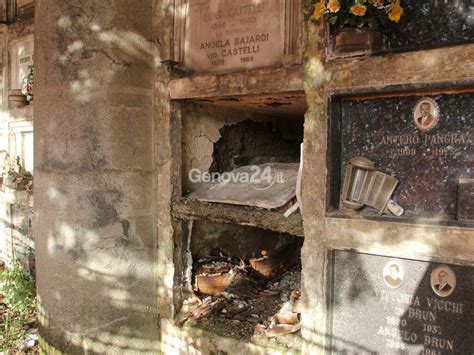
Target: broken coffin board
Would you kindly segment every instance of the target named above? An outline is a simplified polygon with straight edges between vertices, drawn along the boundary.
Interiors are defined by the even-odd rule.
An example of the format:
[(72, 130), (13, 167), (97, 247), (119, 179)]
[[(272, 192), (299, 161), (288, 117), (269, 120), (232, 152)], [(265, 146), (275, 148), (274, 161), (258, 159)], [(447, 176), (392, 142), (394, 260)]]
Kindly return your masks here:
[(221, 175), (221, 179), (211, 182), (202, 184), (193, 192), (189, 196), (189, 198), (207, 202), (223, 203), (237, 205), (251, 206), (269, 209), (281, 208), (296, 196), (296, 186), (298, 173), (299, 163), (267, 163), (267, 164), (244, 166), (238, 168), (230, 172)]

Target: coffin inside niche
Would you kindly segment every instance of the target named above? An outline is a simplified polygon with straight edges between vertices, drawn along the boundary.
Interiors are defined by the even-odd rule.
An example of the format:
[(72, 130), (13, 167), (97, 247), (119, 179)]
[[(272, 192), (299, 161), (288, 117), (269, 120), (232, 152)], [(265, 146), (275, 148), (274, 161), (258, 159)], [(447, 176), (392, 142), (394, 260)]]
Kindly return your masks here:
[(298, 175), (300, 168), (300, 153), (303, 136), (303, 114), (299, 115), (297, 110), (292, 115), (272, 114), (261, 111), (256, 112), (226, 107), (214, 107), (210, 108), (206, 106), (198, 113), (185, 114), (183, 121), (183, 167), (185, 172), (183, 184), (186, 197), (200, 201), (259, 207), (269, 209), (276, 209), (288, 207), (290, 202), (295, 200)]

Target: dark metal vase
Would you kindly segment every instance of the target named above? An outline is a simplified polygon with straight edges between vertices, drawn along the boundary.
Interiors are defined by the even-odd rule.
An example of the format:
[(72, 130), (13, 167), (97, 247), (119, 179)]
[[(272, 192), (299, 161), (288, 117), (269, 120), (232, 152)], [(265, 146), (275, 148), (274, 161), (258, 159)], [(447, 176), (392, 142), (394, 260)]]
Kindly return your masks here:
[(341, 28), (336, 30), (334, 45), (334, 49), (336, 53), (341, 53), (365, 51), (372, 51), (382, 49), (383, 45), (383, 37), (381, 32), (368, 27), (363, 27), (359, 28)]

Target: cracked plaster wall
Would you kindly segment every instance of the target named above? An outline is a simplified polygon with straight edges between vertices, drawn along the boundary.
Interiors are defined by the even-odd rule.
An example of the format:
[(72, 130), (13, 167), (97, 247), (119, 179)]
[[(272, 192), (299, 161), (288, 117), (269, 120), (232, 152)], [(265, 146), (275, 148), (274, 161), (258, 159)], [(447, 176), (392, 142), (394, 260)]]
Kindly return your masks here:
[(206, 173), (210, 168), (213, 161), (213, 156), (214, 145), (221, 137), (219, 130), (226, 124), (233, 123), (220, 119), (214, 115), (197, 112), (185, 112), (184, 114), (182, 132), (183, 151), (182, 155), (183, 159), (183, 191), (192, 190), (194, 185), (188, 178), (188, 173), (193, 169), (198, 169)]
[[(247, 110), (238, 110), (221, 107), (210, 107), (185, 104), (182, 110), (182, 151), (183, 191), (191, 191), (198, 185), (188, 179), (189, 173), (192, 169), (197, 169), (201, 172), (213, 171), (215, 156), (216, 143), (222, 138), (222, 128), (232, 126), (247, 120), (261, 124), (263, 126), (248, 126), (248, 130), (271, 130), (276, 132), (249, 132), (250, 137), (261, 136), (266, 144), (273, 145), (271, 154), (290, 159), (289, 156), (299, 156), (299, 141), (302, 137), (302, 120), (298, 118), (280, 118), (264, 113), (258, 113)], [(255, 152), (263, 151), (262, 143), (254, 142)], [(280, 136), (286, 139), (284, 143), (278, 145), (278, 140)], [(223, 151), (221, 155), (229, 154), (226, 147), (220, 147)], [(252, 153), (252, 147), (246, 147), (247, 153)], [(235, 139), (239, 139), (240, 131), (236, 133)], [(243, 145), (245, 140), (241, 136), (240, 140)], [(241, 128), (245, 132), (246, 126)], [(250, 145), (251, 141), (246, 143)]]
[(44, 341), (67, 353), (157, 353), (159, 330), (158, 326), (156, 202), (157, 174), (154, 155), (153, 78), (158, 52), (153, 44), (153, 7), (151, 1), (139, 0), (131, 8), (129, 2), (117, 0), (105, 1), (80, 0), (73, 3), (48, 0), (36, 1), (35, 52), (35, 235), (37, 246), (37, 282), (40, 317), (40, 333)]

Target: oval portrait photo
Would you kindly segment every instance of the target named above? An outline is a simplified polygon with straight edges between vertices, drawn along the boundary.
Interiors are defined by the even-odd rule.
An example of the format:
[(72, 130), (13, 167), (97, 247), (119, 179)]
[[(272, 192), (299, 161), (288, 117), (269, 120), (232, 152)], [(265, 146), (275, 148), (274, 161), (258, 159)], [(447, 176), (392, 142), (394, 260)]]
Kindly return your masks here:
[(391, 260), (385, 264), (383, 271), (383, 278), (386, 285), (390, 288), (398, 288), (402, 285), (404, 277), (404, 270), (402, 265), (400, 261), (396, 260)]
[(438, 105), (435, 100), (426, 97), (421, 99), (417, 102), (413, 111), (413, 116), (414, 122), (417, 128), (424, 132), (426, 132), (432, 129), (437, 126), (439, 119), (439, 109)]
[(432, 289), (438, 296), (442, 297), (446, 297), (452, 294), (456, 286), (456, 278), (453, 271), (446, 265), (442, 265), (437, 267), (432, 271), (430, 279)]

